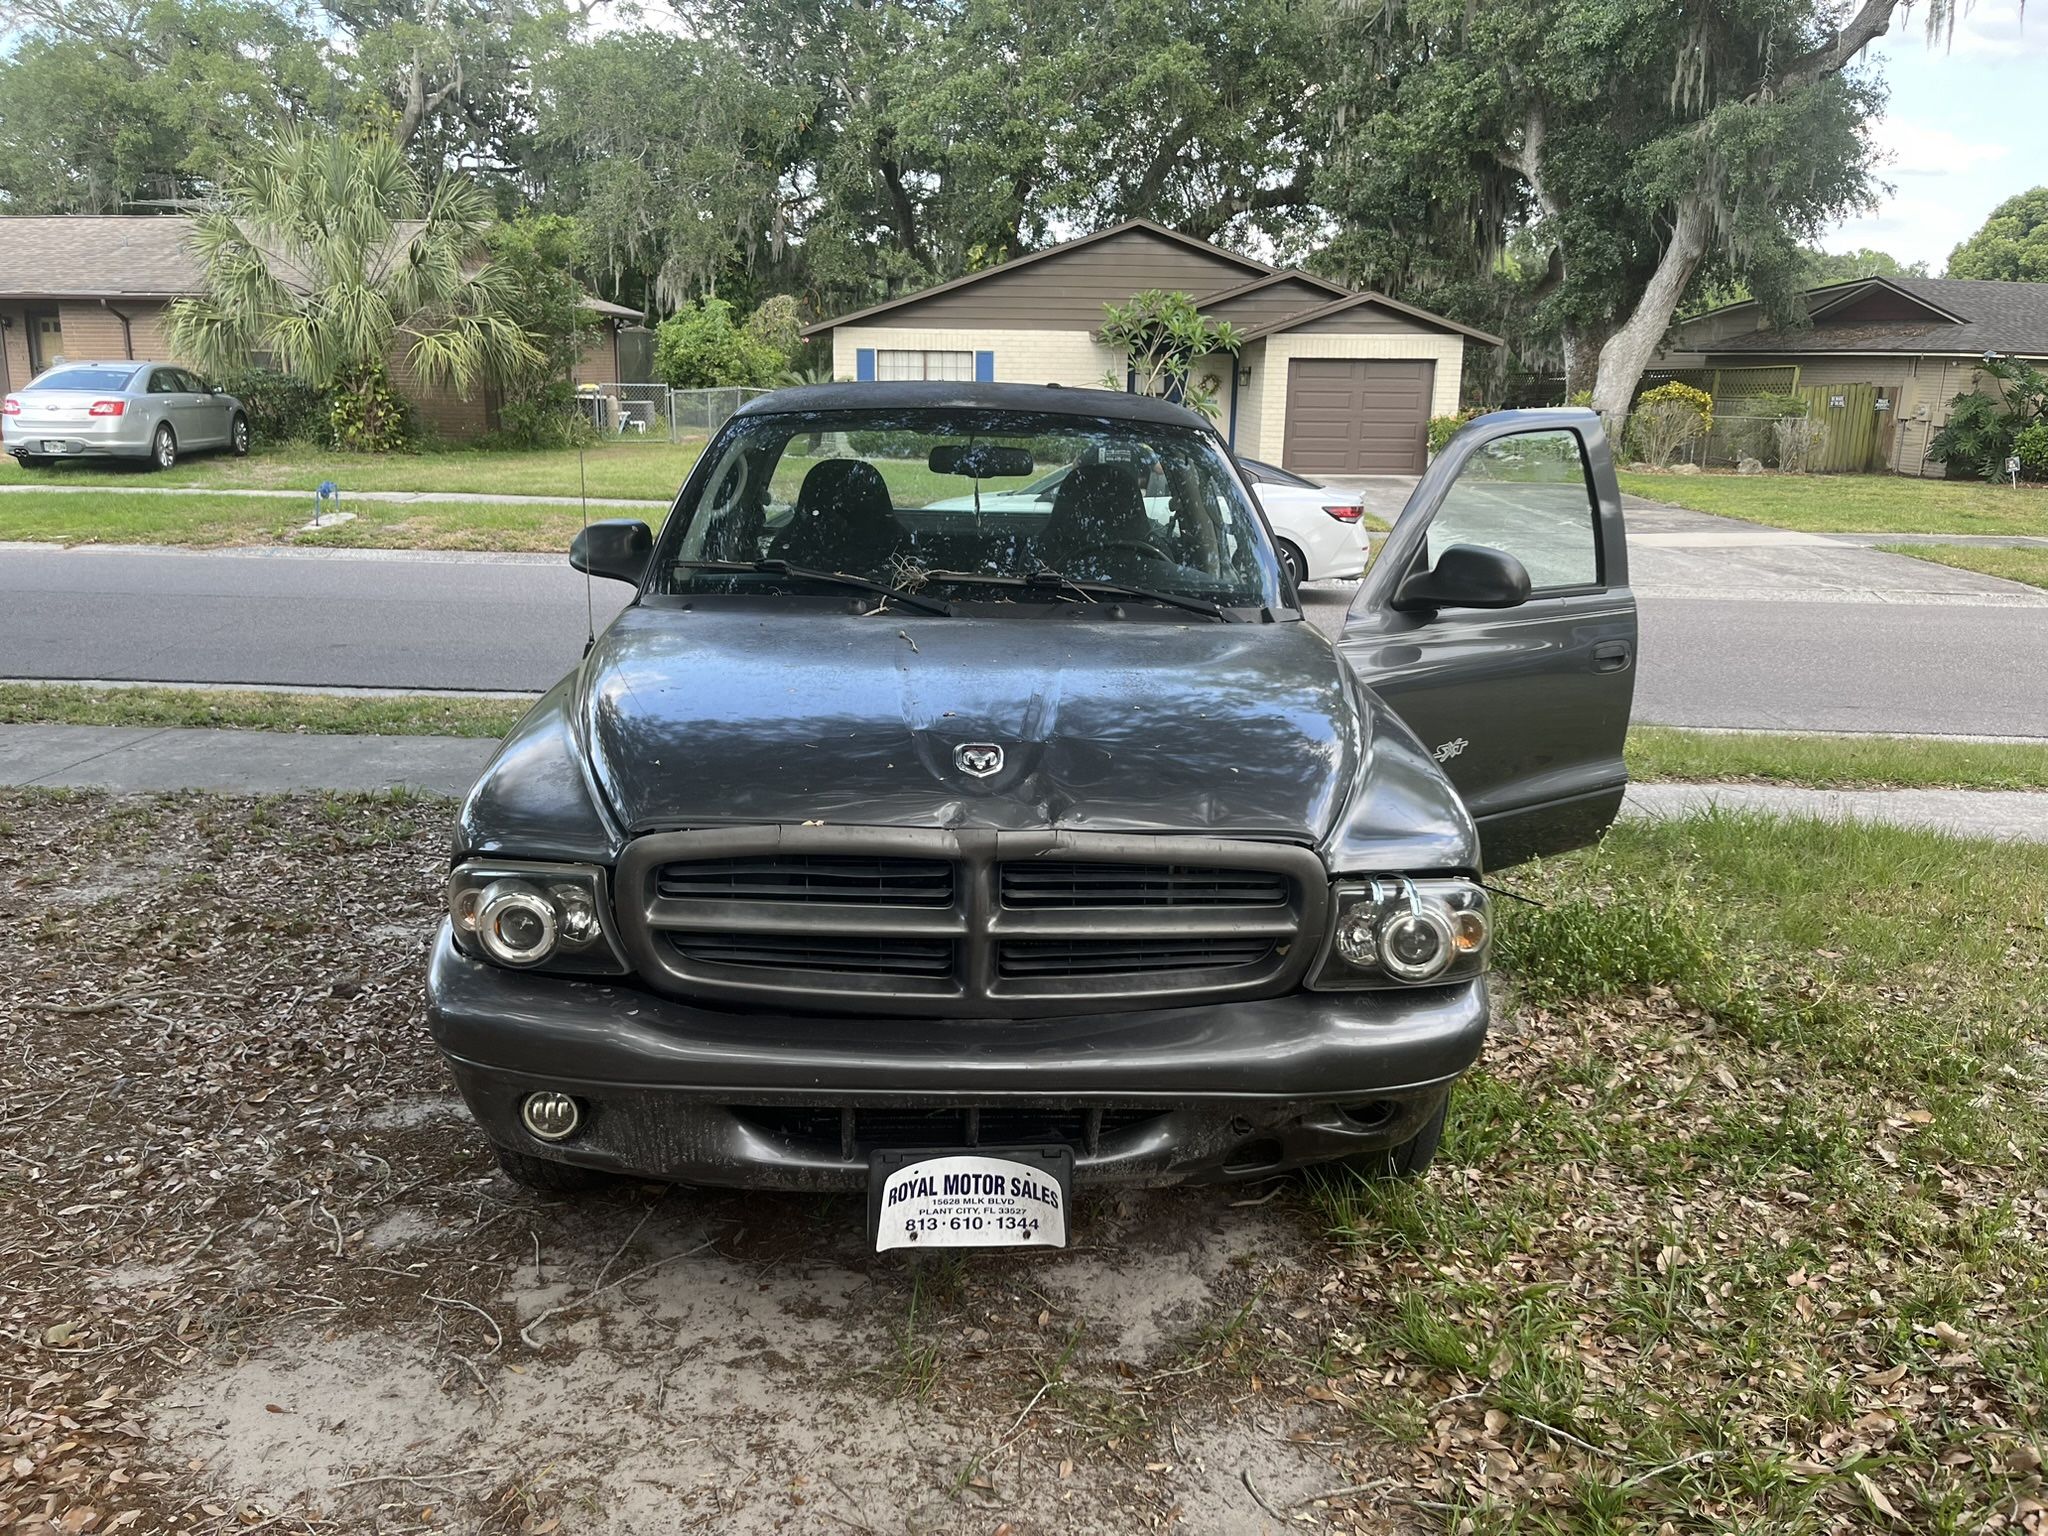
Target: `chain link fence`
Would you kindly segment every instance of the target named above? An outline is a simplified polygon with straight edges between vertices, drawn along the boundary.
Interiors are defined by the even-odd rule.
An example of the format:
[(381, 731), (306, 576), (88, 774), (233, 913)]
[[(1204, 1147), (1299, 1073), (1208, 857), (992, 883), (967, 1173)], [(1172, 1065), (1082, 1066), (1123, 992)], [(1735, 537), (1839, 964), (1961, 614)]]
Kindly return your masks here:
[(709, 437), (746, 401), (768, 392), (760, 388), (674, 389), (658, 384), (609, 383), (583, 386), (578, 390), (578, 405), (603, 439), (675, 443)]

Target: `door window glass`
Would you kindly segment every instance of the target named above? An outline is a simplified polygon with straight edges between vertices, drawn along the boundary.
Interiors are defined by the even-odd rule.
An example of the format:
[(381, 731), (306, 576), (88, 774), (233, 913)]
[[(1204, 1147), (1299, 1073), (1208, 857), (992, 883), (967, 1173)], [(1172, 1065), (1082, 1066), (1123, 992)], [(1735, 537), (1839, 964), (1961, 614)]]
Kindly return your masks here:
[(1513, 434), (1492, 440), (1474, 453), (1444, 498), (1428, 529), (1427, 558), (1432, 568), (1445, 549), (1456, 544), (1486, 545), (1515, 556), (1528, 571), (1533, 590), (1593, 586), (1601, 583), (1597, 510), (1579, 436), (1567, 429)]
[(177, 392), (177, 385), (171, 369), (159, 368), (151, 372), (148, 388), (150, 394), (168, 394)]

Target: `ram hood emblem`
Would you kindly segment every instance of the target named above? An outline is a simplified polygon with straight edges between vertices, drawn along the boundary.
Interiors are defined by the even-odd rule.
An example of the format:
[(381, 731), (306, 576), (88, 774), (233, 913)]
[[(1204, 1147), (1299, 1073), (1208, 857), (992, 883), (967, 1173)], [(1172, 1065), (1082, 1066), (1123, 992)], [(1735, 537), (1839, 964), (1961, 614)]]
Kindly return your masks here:
[(1003, 748), (999, 745), (987, 743), (966, 743), (956, 747), (953, 754), (956, 766), (967, 775), (979, 778), (987, 778), (999, 772), (1004, 765), (1005, 757)]

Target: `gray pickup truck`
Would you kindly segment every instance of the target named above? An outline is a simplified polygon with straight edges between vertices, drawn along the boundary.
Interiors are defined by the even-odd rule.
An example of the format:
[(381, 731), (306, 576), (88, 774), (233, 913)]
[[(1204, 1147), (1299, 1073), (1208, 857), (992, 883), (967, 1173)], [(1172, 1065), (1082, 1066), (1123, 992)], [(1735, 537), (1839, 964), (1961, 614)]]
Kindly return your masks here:
[[(571, 563), (637, 591), (588, 656), (515, 727), (459, 811), (445, 922), (430, 960), (427, 1017), (467, 1103), (515, 1180), (560, 1190), (604, 1172), (773, 1189), (866, 1189), (877, 1247), (1063, 1244), (1076, 1184), (1249, 1179), (1324, 1161), (1411, 1175), (1432, 1159), (1453, 1081), (1479, 1056), (1488, 1025), (1489, 901), (1481, 871), (1596, 839), (1620, 805), (1637, 636), (1619, 497), (1598, 417), (1581, 409), (1500, 413), (1467, 425), (1423, 476), (1330, 642), (1305, 620), (1254, 496), (1214, 428), (1176, 405), (1111, 392), (1001, 385), (865, 384), (792, 388), (748, 403), (710, 442), (663, 523), (599, 522), (577, 537)], [(1049, 503), (1003, 494), (1067, 466)]]

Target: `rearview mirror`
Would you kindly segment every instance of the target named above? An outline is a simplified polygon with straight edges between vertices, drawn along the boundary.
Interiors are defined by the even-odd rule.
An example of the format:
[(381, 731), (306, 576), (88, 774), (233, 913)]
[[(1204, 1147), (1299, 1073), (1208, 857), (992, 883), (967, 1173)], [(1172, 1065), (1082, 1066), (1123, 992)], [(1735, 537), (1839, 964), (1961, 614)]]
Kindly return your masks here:
[(576, 535), (571, 546), (569, 561), (573, 568), (593, 576), (622, 581), (637, 585), (642, 581), (652, 550), (652, 531), (646, 523), (630, 519), (609, 519), (593, 523)]
[(1447, 607), (1501, 609), (1519, 606), (1530, 598), (1531, 581), (1525, 566), (1514, 555), (1489, 546), (1454, 544), (1445, 549), (1432, 570), (1414, 572), (1401, 581), (1390, 606), (1399, 613), (1430, 612)]
[(1029, 476), (1034, 470), (1034, 459), (1027, 449), (988, 444), (941, 444), (931, 449), (927, 462), (930, 472), (965, 476), (976, 479)]

